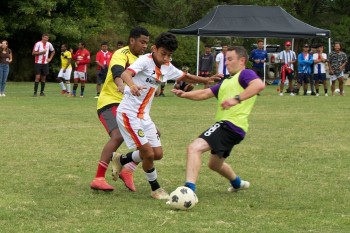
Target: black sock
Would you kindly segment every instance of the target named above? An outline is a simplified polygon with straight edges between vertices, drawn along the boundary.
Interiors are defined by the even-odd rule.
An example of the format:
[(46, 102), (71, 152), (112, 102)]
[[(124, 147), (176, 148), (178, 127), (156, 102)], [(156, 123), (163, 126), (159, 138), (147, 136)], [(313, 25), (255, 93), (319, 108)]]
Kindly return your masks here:
[[(148, 181), (151, 187), (151, 190), (154, 191), (160, 188), (160, 186), (157, 180), (158, 179), (156, 179), (152, 181)], [(154, 166), (153, 168), (147, 171), (146, 173), (151, 173), (155, 171), (155, 170)], [(147, 177), (147, 174), (146, 175)]]
[(74, 84), (73, 86), (73, 90), (76, 91), (78, 87), (78, 84)]
[(319, 93), (319, 89), (316, 89), (316, 93)]
[(81, 95), (85, 94), (84, 93), (85, 86), (82, 86), (81, 84)]
[(39, 84), (39, 82), (35, 82), (34, 85), (34, 93), (37, 93), (38, 88)]
[(45, 82), (41, 82), (41, 91), (39, 92), (43, 93), (45, 88)]
[(325, 89), (325, 94), (327, 94), (328, 89)]
[(120, 159), (121, 164), (124, 165), (128, 163), (133, 162), (132, 157), (132, 152), (130, 152), (126, 154), (121, 156)]
[(307, 95), (307, 90), (304, 90), (304, 95)]

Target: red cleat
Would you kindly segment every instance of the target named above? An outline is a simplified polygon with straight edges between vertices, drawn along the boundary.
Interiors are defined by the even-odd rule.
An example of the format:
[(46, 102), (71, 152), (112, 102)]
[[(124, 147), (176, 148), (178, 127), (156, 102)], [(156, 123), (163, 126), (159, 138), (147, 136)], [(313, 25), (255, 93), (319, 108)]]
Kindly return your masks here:
[(97, 190), (108, 191), (113, 191), (114, 189), (114, 187), (110, 185), (106, 182), (105, 178), (101, 177), (102, 178), (96, 178), (92, 181), (90, 185), (91, 189)]
[(66, 90), (62, 90), (61, 93), (62, 94), (66, 94), (68, 92)]
[(130, 170), (126, 168), (123, 168), (119, 175), (119, 176), (123, 181), (126, 187), (131, 191), (136, 192), (136, 188), (134, 184), (133, 177), (133, 171)]

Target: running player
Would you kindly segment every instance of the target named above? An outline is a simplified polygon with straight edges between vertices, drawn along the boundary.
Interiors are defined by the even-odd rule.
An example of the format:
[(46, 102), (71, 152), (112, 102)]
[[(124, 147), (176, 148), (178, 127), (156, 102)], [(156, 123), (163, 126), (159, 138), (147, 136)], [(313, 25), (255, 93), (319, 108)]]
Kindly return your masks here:
[(81, 84), (81, 88), (80, 97), (84, 97), (84, 94), (85, 84), (87, 80), (87, 66), (90, 62), (90, 52), (84, 47), (86, 46), (85, 42), (80, 42), (78, 46), (78, 49), (74, 55), (72, 49), (71, 52), (73, 54), (73, 58), (76, 62), (76, 67), (74, 73), (74, 79), (73, 92), (68, 96), (72, 96), (75, 97), (76, 95), (76, 91), (78, 87), (79, 80)]
[[(124, 84), (120, 77), (124, 70), (137, 59), (139, 55), (143, 54), (147, 47), (149, 40), (149, 33), (144, 27), (136, 27), (130, 31), (128, 46), (123, 47), (115, 52), (112, 56), (109, 66), (106, 79), (97, 102), (97, 113), (100, 120), (110, 137), (108, 141), (105, 145), (101, 153), (99, 162), (94, 180), (91, 182), (90, 187), (97, 190), (111, 191), (115, 188), (108, 184), (105, 179), (105, 174), (111, 160), (113, 152), (115, 152), (123, 142), (116, 120), (116, 112), (119, 104), (123, 98), (124, 88)], [(136, 191), (133, 180), (133, 172), (136, 168), (136, 164), (132, 163), (128, 163), (119, 175), (124, 182), (127, 188), (132, 191)], [(118, 174), (112, 173), (113, 179), (118, 180)]]
[(126, 144), (129, 149), (137, 148), (140, 153), (128, 153), (125, 155), (115, 153), (112, 159), (112, 164), (114, 172), (118, 173), (125, 164), (132, 162), (141, 162), (147, 179), (151, 187), (151, 196), (156, 199), (168, 199), (169, 195), (159, 184), (157, 180), (157, 172), (153, 161), (163, 158), (163, 153), (161, 143), (156, 127), (149, 114), (153, 98), (158, 86), (163, 82), (172, 79), (179, 79), (194, 83), (205, 83), (215, 80), (217, 76), (209, 78), (199, 77), (185, 73), (173, 66), (170, 62), (173, 52), (177, 49), (178, 45), (177, 39), (173, 34), (167, 33), (162, 33), (156, 38), (152, 53), (147, 54), (141, 57), (130, 66), (121, 76), (127, 85), (125, 89), (125, 95), (118, 108), (117, 115), (117, 122)]
[[(62, 44), (61, 47), (61, 68), (58, 75), (57, 80), (61, 88), (62, 89), (61, 94), (70, 94), (70, 80), (72, 69), (71, 63), (72, 57), (71, 52), (67, 50), (67, 46), (66, 44)], [(66, 84), (66, 86), (65, 87), (64, 80)]]

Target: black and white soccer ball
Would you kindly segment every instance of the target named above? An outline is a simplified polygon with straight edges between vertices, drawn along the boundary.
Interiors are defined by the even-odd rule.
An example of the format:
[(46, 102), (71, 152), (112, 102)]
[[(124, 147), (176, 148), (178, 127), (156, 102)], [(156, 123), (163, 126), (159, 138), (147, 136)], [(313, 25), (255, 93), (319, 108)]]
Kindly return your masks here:
[(188, 210), (192, 208), (198, 203), (198, 199), (196, 195), (190, 188), (184, 186), (180, 186), (182, 187), (179, 187), (170, 194), (170, 197), (168, 202), (167, 202), (172, 208), (180, 210)]

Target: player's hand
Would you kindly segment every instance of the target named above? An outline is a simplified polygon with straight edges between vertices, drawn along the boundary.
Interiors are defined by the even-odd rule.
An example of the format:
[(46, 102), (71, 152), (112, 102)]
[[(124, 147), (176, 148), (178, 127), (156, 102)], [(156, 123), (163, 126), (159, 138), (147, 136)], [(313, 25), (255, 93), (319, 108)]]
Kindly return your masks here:
[(221, 107), (226, 110), (240, 103), (239, 102), (239, 101), (233, 98), (230, 98), (225, 100), (221, 103)]
[(183, 97), (182, 96), (185, 92), (181, 90), (175, 89), (173, 89), (170, 91), (179, 97)]
[(220, 80), (225, 76), (222, 74), (217, 74), (215, 75), (214, 75), (210, 77), (209, 76), (208, 83), (214, 83), (212, 82)]
[(259, 62), (260, 64), (260, 60), (257, 59), (253, 61), (258, 64)]
[(49, 58), (47, 60), (48, 63), (52, 61), (51, 60), (53, 59)]
[(147, 87), (143, 86), (132, 85), (130, 88), (130, 90), (131, 94), (135, 96), (139, 96), (141, 95), (141, 91), (144, 89), (147, 89)]
[(124, 93), (125, 86), (122, 84), (123, 85), (118, 85), (117, 90), (122, 93)]

